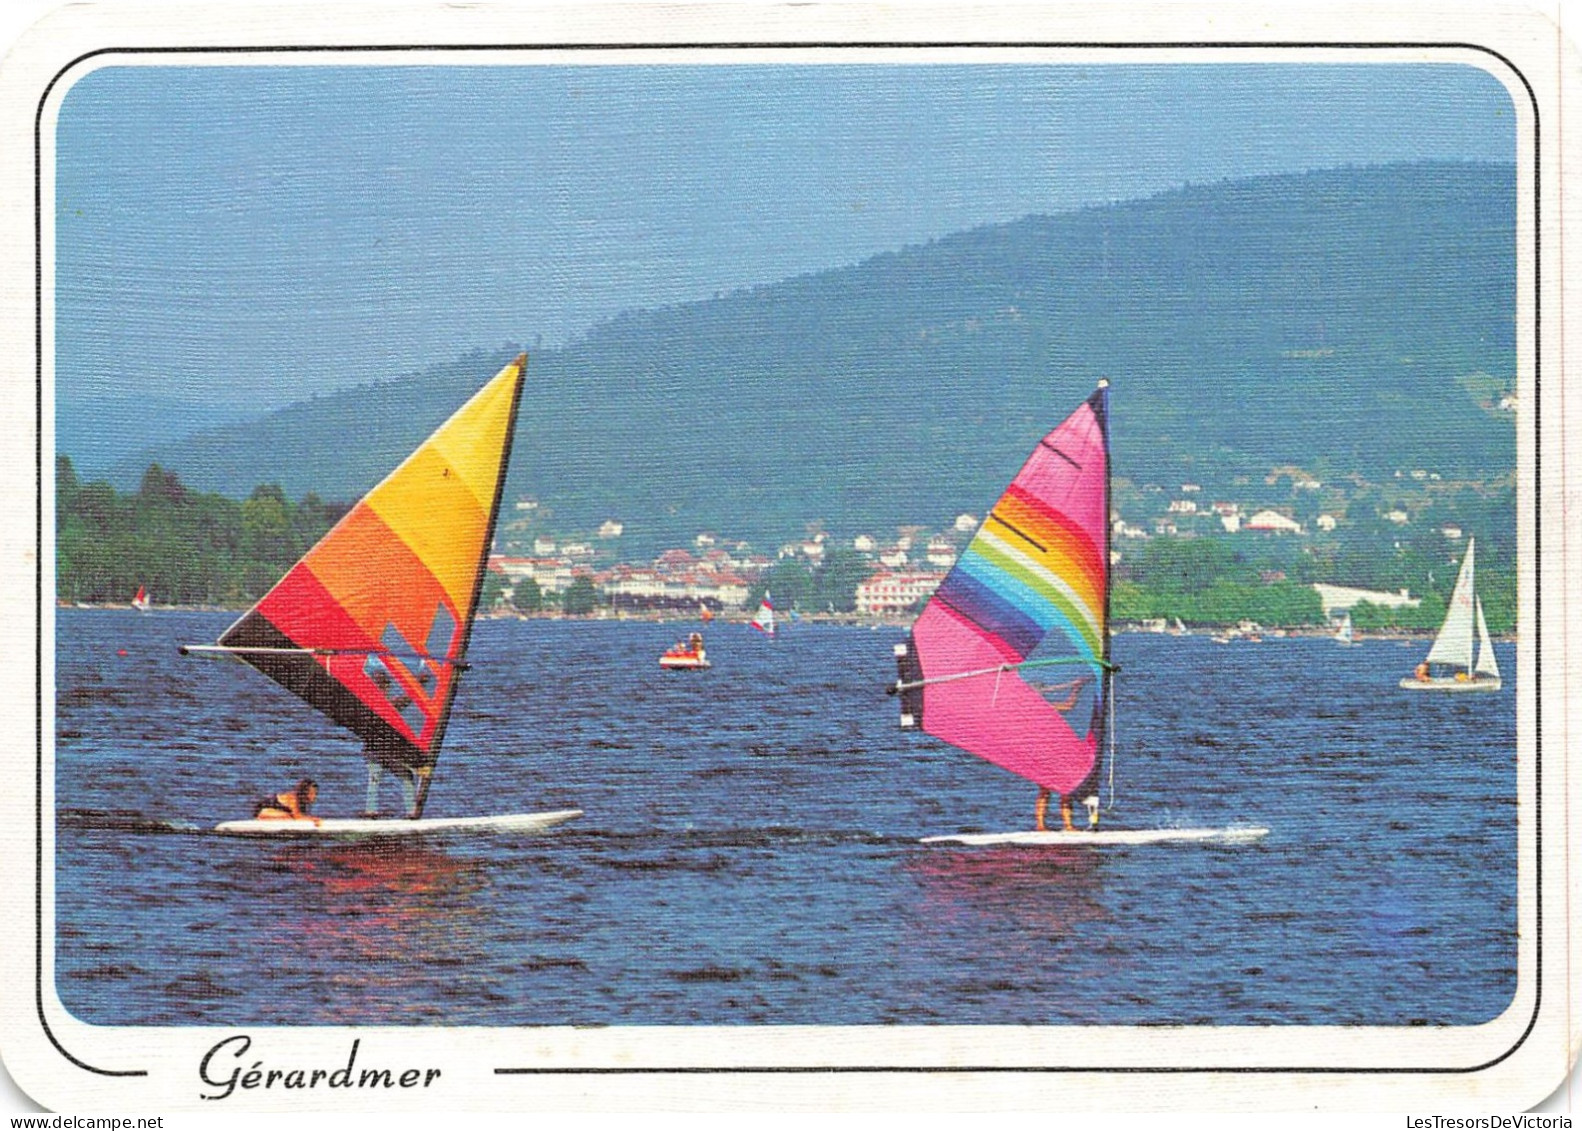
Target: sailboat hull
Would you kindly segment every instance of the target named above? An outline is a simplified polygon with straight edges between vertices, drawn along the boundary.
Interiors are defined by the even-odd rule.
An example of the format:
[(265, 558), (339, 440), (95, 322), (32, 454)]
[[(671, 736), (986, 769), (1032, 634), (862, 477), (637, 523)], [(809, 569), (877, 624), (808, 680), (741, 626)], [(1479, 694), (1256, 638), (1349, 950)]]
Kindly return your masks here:
[(1269, 833), (1266, 827), (1232, 826), (1220, 828), (1175, 828), (1128, 830), (1027, 831), (995, 833), (945, 835), (922, 838), (921, 843), (972, 846), (1001, 846), (1097, 848), (1174, 842), (1201, 841), (1228, 843), (1245, 843), (1258, 840)]
[(418, 836), (440, 833), (531, 833), (545, 830), (582, 816), (580, 809), (534, 813), (433, 819), (325, 818), (316, 823), (310, 820), (252, 819), (225, 822), (216, 826), (214, 832), (230, 835), (288, 838), (325, 837), (333, 839), (350, 839)]
[(1501, 689), (1502, 683), (1499, 678), (1481, 677), (1469, 680), (1459, 680), (1452, 678), (1441, 678), (1419, 679), (1409, 676), (1401, 679), (1398, 684), (1402, 689), (1416, 691), (1434, 691), (1460, 693), (1481, 692), (1495, 692)]

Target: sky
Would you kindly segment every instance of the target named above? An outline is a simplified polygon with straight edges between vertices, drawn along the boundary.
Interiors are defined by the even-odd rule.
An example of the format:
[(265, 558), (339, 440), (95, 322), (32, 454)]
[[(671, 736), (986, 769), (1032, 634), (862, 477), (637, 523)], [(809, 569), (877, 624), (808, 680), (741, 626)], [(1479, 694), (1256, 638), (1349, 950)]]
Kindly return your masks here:
[(713, 65), (309, 66), (107, 66), (84, 75), (64, 95), (56, 128), (57, 397), (63, 413), (115, 394), (198, 397), (218, 406), (274, 407), (330, 388), (388, 379), (506, 344), (560, 346), (624, 309), (678, 303), (844, 264), (981, 225), (1159, 193), (1185, 184), (1341, 165), (1431, 159), (1514, 162), (1515, 126), (1510, 95), (1489, 73), (1462, 65)]

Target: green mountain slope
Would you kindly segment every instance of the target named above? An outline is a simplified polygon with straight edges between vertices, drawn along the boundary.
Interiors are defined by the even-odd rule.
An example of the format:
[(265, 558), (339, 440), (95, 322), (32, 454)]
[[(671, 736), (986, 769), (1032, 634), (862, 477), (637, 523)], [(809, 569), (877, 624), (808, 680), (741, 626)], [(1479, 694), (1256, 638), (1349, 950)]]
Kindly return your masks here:
[[(1511, 166), (1419, 164), (1326, 171), (1194, 187), (1146, 200), (982, 228), (843, 268), (676, 307), (626, 313), (567, 348), (533, 356), (508, 491), (539, 498), (561, 530), (586, 529), (615, 517), (641, 542), (673, 541), (708, 528), (772, 544), (817, 519), (849, 532), (983, 509), (1033, 444), (1105, 375), (1111, 378), (1116, 471), (1136, 482), (1220, 484), (1280, 464), (1381, 479), (1406, 466), (1477, 479), (1509, 471), (1515, 459), (1512, 419), (1492, 408), (1514, 374), (1515, 184)], [(349, 497), (373, 483), (515, 351), (505, 346), (391, 383), (324, 396), (253, 422), (158, 448), (124, 465), (123, 479), (156, 460), (200, 488), (244, 495), (258, 481), (279, 481), (291, 496)]]

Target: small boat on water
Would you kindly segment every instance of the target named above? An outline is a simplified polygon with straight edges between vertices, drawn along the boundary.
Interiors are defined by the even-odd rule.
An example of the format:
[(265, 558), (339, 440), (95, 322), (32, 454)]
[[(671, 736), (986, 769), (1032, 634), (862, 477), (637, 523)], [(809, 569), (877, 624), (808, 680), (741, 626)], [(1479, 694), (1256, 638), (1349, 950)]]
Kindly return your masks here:
[[(1480, 600), (1475, 592), (1475, 541), (1469, 540), (1468, 549), (1449, 603), (1446, 617), (1429, 653), (1411, 675), (1400, 680), (1400, 688), (1414, 691), (1491, 692), (1501, 690), (1501, 678)], [(1476, 634), (1476, 655), (1474, 660), (1474, 629)]]
[(135, 609), (141, 612), (148, 612), (152, 609), (151, 600), (147, 594), (145, 587), (139, 586), (137, 592), (131, 602), (131, 606)]
[(1344, 646), (1351, 646), (1355, 644), (1352, 618), (1349, 611), (1344, 614), (1334, 638), (1337, 644)]
[(1237, 641), (1255, 644), (1262, 643), (1262, 627), (1255, 622), (1243, 619), (1234, 627), (1225, 629), (1218, 633), (1211, 634), (1210, 641), (1216, 644), (1229, 644)]
[(694, 632), (684, 641), (679, 642), (666, 651), (659, 659), (660, 667), (669, 670), (705, 670), (711, 667), (706, 655), (701, 633)]
[(750, 623), (752, 628), (759, 630), (769, 637), (774, 637), (776, 633), (775, 613), (770, 594), (766, 591), (759, 609)]

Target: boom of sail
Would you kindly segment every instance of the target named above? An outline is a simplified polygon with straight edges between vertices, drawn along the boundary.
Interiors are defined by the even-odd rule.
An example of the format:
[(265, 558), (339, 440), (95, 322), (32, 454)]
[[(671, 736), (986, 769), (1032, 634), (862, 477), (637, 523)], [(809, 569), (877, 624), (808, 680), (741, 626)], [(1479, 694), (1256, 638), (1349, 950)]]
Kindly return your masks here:
[(902, 727), (917, 727), (1064, 796), (1073, 793), (1094, 775), (1104, 735), (1110, 673), (1108, 619), (1109, 438), (1107, 382), (1037, 445), (917, 619), (907, 642), (896, 647)]
[(368, 757), (419, 777), (419, 810), (440, 749), (465, 657), (499, 509), (526, 365), (524, 354), (506, 366), (388, 476), (372, 489), (255, 605), (221, 636), (217, 645), (184, 650), (228, 653), (253, 666), (365, 741)]

